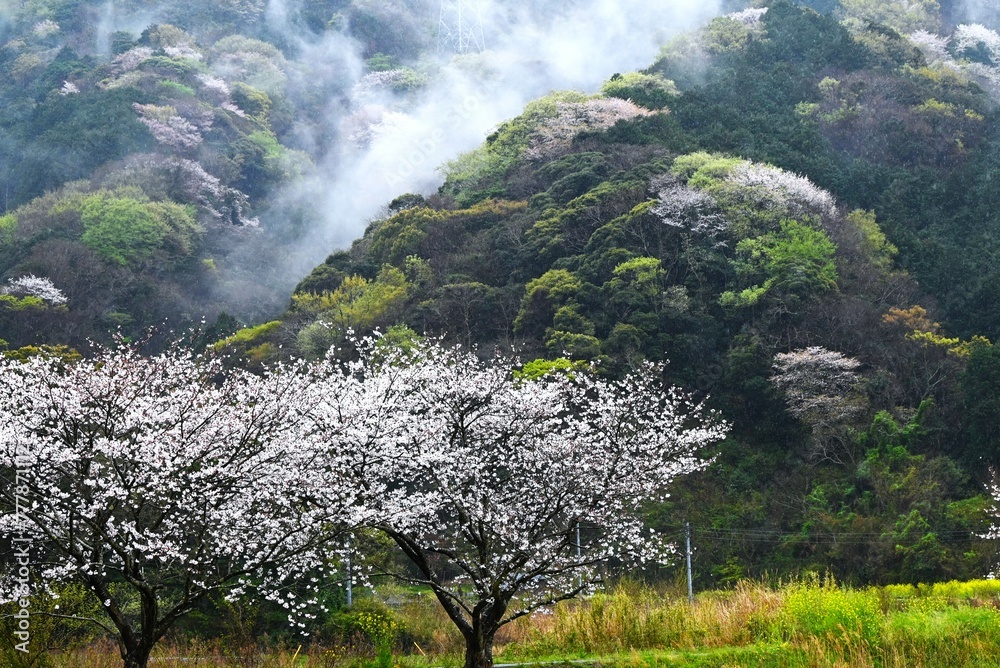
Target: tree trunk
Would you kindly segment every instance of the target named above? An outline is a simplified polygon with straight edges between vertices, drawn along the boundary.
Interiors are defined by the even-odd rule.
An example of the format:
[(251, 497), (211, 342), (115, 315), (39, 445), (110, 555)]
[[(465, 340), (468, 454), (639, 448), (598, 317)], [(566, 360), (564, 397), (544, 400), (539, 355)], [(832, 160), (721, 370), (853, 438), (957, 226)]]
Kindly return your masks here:
[(466, 648), (464, 668), (492, 668), (493, 664), (492, 650), (493, 644), (493, 636), (491, 633), (487, 638), (482, 634), (471, 633), (465, 636), (466, 644)]
[(147, 647), (139, 646), (134, 646), (126, 651), (123, 657), (124, 661), (124, 668), (148, 668), (148, 663), (152, 648), (152, 646)]

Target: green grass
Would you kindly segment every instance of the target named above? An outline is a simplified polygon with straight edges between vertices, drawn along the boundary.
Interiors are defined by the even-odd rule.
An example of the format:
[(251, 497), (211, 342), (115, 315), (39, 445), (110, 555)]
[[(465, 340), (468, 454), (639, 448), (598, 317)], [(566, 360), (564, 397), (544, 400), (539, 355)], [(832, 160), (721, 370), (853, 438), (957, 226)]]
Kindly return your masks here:
[[(739, 667), (963, 668), (1000, 667), (1000, 582), (989, 580), (861, 588), (844, 587), (817, 576), (778, 585), (744, 582), (732, 589), (702, 592), (691, 606), (682, 592), (661, 590), (628, 582), (583, 601), (561, 604), (552, 612), (521, 619), (501, 630), (495, 645), (495, 662), (553, 667), (652, 668), (679, 666), (731, 668)], [(270, 668), (458, 668), (462, 662), (462, 641), (432, 597), (397, 586), (384, 591), (391, 608), (370, 599), (358, 611), (370, 608), (390, 621), (373, 630), (363, 624), (343, 637), (312, 646), (269, 648), (255, 665)], [(167, 657), (196, 657), (201, 668), (244, 668), (225, 651), (226, 639), (205, 642), (179, 640), (158, 648), (156, 667), (191, 666), (191, 661), (175, 661)], [(115, 668), (120, 664), (110, 644), (98, 644), (50, 655), (44, 664), (54, 668)]]

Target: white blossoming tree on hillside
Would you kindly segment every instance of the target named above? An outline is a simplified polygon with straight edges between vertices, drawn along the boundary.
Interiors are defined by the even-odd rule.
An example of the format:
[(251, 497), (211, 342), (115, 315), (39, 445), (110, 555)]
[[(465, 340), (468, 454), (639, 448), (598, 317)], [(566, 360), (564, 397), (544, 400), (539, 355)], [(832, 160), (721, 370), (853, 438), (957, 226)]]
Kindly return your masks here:
[(857, 372), (862, 362), (819, 346), (777, 354), (774, 359), (772, 383), (784, 392), (789, 413), (801, 420), (812, 429), (814, 455), (839, 463), (853, 456), (845, 437), (845, 427), (864, 410), (866, 404), (861, 388), (863, 377)]
[(613, 98), (595, 98), (580, 102), (556, 102), (556, 115), (542, 121), (531, 137), (525, 156), (532, 160), (538, 160), (552, 155), (569, 147), (574, 137), (581, 132), (611, 129), (618, 121), (629, 120), (653, 115), (660, 112), (649, 111), (630, 101), (611, 97)]
[(38, 277), (30, 274), (9, 280), (8, 285), (0, 289), (0, 294), (6, 294), (18, 297), (35, 297), (55, 306), (59, 306), (67, 304), (67, 299), (63, 292), (56, 287), (48, 277)]
[[(313, 367), (302, 365), (255, 374), (224, 371), (220, 364), (196, 360), (178, 349), (149, 358), (125, 346), (68, 366), (58, 360), (35, 357), (25, 362), (0, 361), (0, 534), (25, 537), (32, 548), (27, 556), (34, 585), (67, 580), (82, 583), (99, 601), (104, 614), (94, 621), (116, 637), (125, 668), (145, 668), (154, 645), (177, 621), (211, 593), (233, 594), (251, 586), (301, 613), (307, 602), (281, 589), (290, 579), (324, 566), (330, 537), (360, 518), (348, 453), (336, 447), (340, 436), (348, 434), (360, 393), (350, 388), (358, 383), (342, 373), (327, 373), (319, 384)], [(31, 595), (27, 583), (8, 572), (2, 582), (3, 600), (19, 600)], [(316, 389), (342, 397), (335, 415), (326, 410)], [(323, 465), (317, 465), (315, 430), (323, 426)]]
[(582, 375), (516, 379), (511, 360), (482, 363), (474, 353), (423, 344), (415, 350), (367, 362), (369, 384), (391, 388), (398, 401), (394, 417), (396, 428), (387, 430), (378, 450), (394, 464), (393, 485), (400, 493), (385, 500), (384, 520), (379, 526), (414, 563), (420, 575), (410, 580), (429, 587), (466, 640), (465, 668), (491, 667), (494, 636), (502, 626), (535, 610), (589, 590), (602, 578), (598, 565), (628, 565), (663, 559), (673, 551), (668, 543), (645, 529), (638, 510), (644, 503), (664, 499), (672, 479), (707, 466), (702, 450), (724, 437), (726, 426), (675, 390), (661, 387), (659, 367), (650, 366), (618, 383)]

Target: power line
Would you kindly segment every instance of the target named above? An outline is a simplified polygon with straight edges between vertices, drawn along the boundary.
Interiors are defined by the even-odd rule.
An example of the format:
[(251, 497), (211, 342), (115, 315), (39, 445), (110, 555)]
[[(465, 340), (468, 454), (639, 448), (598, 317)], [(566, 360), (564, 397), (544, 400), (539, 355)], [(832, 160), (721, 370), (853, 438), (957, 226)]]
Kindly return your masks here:
[[(751, 529), (700, 527), (691, 524), (690, 530), (693, 536), (717, 542), (724, 542), (789, 543), (797, 539), (809, 543), (864, 544), (881, 541), (899, 539), (886, 532), (846, 532), (806, 534), (799, 532), (790, 532), (762, 529)], [(933, 533), (941, 542), (962, 542), (975, 539), (986, 540), (971, 530), (926, 530), (923, 534)], [(679, 538), (685, 534), (685, 528), (677, 528), (661, 532), (669, 537), (677, 536)]]

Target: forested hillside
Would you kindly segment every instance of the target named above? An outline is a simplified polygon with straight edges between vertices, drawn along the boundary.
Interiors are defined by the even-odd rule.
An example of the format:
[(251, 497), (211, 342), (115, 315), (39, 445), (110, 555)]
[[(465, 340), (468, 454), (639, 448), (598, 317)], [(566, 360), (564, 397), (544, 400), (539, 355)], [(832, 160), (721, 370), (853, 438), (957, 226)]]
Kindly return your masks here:
[[(682, 480), (670, 502), (647, 509), (652, 526), (672, 534), (690, 519), (697, 543), (696, 576), (702, 585), (730, 583), (744, 576), (830, 569), (840, 579), (866, 584), (983, 576), (998, 558), (994, 544), (978, 537), (990, 525), (984, 485), (1000, 458), (1000, 263), (999, 125), (1000, 47), (996, 12), (982, 3), (831, 1), (722, 3), (728, 14), (670, 39), (646, 69), (611, 75), (597, 91), (553, 91), (494, 128), (481, 146), (449, 161), (432, 189), (397, 195), (349, 248), (336, 248), (327, 224), (345, 213), (322, 196), (334, 171), (398, 126), (448, 77), (434, 34), (437, 3), (319, 1), (162, 4), (36, 0), (2, 13), (0, 48), (0, 337), (11, 355), (28, 355), (41, 345), (84, 347), (88, 338), (135, 337), (151, 325), (177, 330), (205, 322), (198, 343), (252, 369), (295, 354), (318, 359), (353, 333), (379, 329), (398, 342), (423, 333), (484, 351), (514, 351), (536, 373), (593, 368), (604, 377), (619, 378), (644, 360), (668, 361), (667, 380), (702, 396), (734, 426), (706, 471)], [(491, 81), (471, 98), (480, 106), (500, 105), (513, 79), (491, 78), (489, 57), (456, 56), (462, 75)], [(330, 257), (310, 272), (303, 263), (319, 254)], [(547, 2), (525, 3), (544, 15)]]
[(88, 337), (103, 340), (119, 327), (130, 336), (153, 324), (182, 328), (223, 315), (220, 326), (231, 331), (236, 321), (254, 322), (279, 312), (305, 267), (299, 248), (305, 233), (319, 226), (324, 213), (305, 206), (295, 189), (322, 175), (317, 163), (358, 142), (365, 125), (348, 127), (348, 116), (383, 95), (404, 94), (427, 83), (424, 75), (399, 65), (401, 58), (414, 58), (435, 40), (403, 3), (309, 2), (274, 16), (278, 8), (259, 1), (167, 3), (52, 1), (6, 3), (0, 15), (0, 270), (6, 278), (30, 276), (47, 279), (67, 301), (23, 300), (32, 296), (12, 285), (3, 310), (3, 337), (11, 347), (55, 342), (81, 345)]
[(662, 530), (677, 531), (684, 517), (700, 529), (698, 569), (704, 582), (726, 582), (749, 574), (830, 568), (841, 578), (865, 582), (934, 580), (983, 572), (996, 556), (991, 544), (973, 538), (985, 525), (984, 481), (997, 456), (995, 291), (997, 208), (992, 204), (996, 137), (994, 34), (983, 28), (960, 27), (950, 42), (931, 34), (932, 21), (912, 23), (909, 38), (884, 24), (858, 19), (843, 21), (777, 1), (714, 20), (703, 30), (674, 39), (646, 71), (613, 75), (597, 96), (558, 92), (529, 105), (522, 115), (501, 125), (482, 147), (450, 163), (443, 187), (434, 196), (401, 195), (349, 250), (335, 253), (300, 283), (284, 319), (226, 342), (229, 348), (263, 356), (278, 343), (318, 356), (350, 330), (404, 326), (486, 349), (498, 346), (567, 366), (595, 360), (600, 373), (618, 375), (643, 359), (668, 360), (670, 381), (703, 393), (736, 427), (707, 474), (690, 478), (671, 504), (649, 511)]

